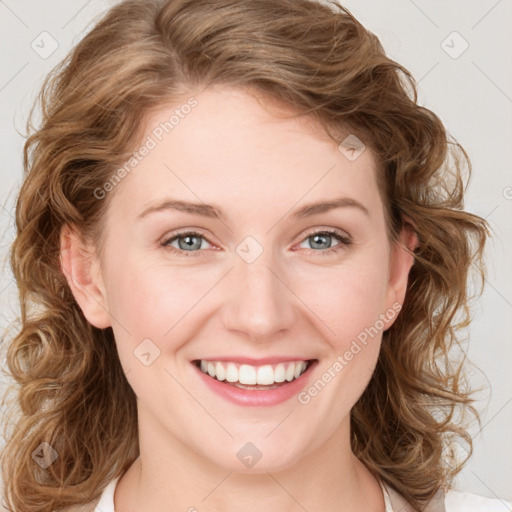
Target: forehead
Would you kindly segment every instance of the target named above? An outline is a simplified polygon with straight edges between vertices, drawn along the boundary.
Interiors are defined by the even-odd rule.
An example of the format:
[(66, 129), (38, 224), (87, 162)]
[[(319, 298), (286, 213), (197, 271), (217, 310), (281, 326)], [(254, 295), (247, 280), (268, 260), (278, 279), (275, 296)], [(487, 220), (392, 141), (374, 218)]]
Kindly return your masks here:
[[(295, 114), (293, 110), (263, 96), (257, 98), (245, 90), (216, 86), (194, 95), (186, 96), (171, 105), (163, 105), (149, 113), (144, 120), (140, 148), (145, 145), (149, 148), (116, 190), (117, 201), (123, 201), (125, 207), (142, 209), (158, 197), (170, 196), (188, 201), (221, 203), (227, 207), (231, 204), (252, 212), (298, 202), (304, 197), (305, 202), (350, 194), (371, 203), (379, 201), (375, 175), (376, 161), (371, 150), (366, 148), (354, 159), (336, 144), (311, 117), (285, 118), (281, 116)], [(354, 137), (347, 132), (351, 141)]]

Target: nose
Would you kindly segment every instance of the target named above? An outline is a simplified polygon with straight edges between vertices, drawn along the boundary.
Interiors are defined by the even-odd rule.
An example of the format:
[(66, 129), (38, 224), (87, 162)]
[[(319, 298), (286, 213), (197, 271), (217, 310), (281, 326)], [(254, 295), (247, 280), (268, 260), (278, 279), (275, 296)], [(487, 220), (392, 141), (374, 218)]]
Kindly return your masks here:
[(254, 261), (250, 263), (235, 254), (234, 269), (228, 274), (224, 287), (223, 321), (225, 328), (239, 335), (244, 335), (252, 341), (268, 341), (277, 335), (281, 335), (295, 325), (297, 317), (297, 299), (286, 281), (286, 271), (283, 265), (278, 264), (277, 258), (273, 258), (271, 250), (264, 250), (262, 254)]

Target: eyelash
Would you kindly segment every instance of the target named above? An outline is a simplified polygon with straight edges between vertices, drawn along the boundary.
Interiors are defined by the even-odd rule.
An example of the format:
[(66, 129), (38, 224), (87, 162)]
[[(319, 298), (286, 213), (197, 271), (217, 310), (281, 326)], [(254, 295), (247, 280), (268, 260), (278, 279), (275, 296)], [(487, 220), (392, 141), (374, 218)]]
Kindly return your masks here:
[[(353, 243), (349, 236), (348, 236), (342, 231), (335, 229), (329, 230), (321, 230), (308, 233), (301, 242), (305, 241), (308, 238), (318, 234), (330, 235), (338, 239), (339, 244), (330, 248), (322, 250), (317, 250), (311, 249), (309, 250), (321, 256), (326, 256), (347, 248)], [(199, 255), (203, 250), (191, 251), (186, 251), (172, 247), (167, 244), (181, 237), (187, 236), (187, 235), (200, 237), (208, 241), (202, 234), (194, 231), (185, 231), (176, 233), (162, 242), (161, 245), (174, 253), (187, 257), (194, 257)]]

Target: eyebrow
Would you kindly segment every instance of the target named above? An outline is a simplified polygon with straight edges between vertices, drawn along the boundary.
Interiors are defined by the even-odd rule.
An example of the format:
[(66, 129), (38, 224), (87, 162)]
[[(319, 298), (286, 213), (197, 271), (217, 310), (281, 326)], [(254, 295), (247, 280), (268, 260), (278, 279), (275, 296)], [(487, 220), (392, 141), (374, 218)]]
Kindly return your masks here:
[[(142, 219), (151, 213), (166, 210), (174, 210), (195, 215), (211, 218), (223, 219), (224, 217), (222, 210), (214, 206), (203, 203), (195, 203), (171, 199), (165, 199), (165, 200), (148, 207), (138, 215), (138, 219)], [(353, 198), (345, 197), (341, 197), (330, 200), (311, 203), (303, 206), (293, 213), (293, 217), (298, 218), (302, 218), (326, 212), (333, 209), (345, 207), (354, 207), (369, 216), (369, 211), (363, 204)]]

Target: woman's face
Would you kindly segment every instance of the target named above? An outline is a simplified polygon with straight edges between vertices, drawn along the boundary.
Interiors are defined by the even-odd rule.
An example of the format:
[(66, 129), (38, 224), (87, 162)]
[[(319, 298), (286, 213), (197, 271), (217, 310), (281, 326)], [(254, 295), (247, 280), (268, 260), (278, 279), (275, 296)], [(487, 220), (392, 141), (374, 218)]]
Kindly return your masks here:
[[(375, 176), (376, 162), (370, 148), (340, 148), (319, 130), (315, 132), (301, 121), (274, 118), (251, 96), (239, 89), (210, 88), (195, 96), (196, 106), (182, 109), (177, 123), (165, 125), (181, 104), (153, 112), (147, 120), (143, 141), (148, 149), (139, 151), (140, 160), (112, 190), (106, 222), (104, 257), (92, 261), (91, 282), (74, 291), (87, 319), (98, 327), (112, 326), (122, 366), (138, 400), (141, 448), (166, 454), (166, 446), (180, 447), (204, 460), (233, 471), (266, 471), (286, 468), (336, 440), (348, 446), (349, 411), (367, 386), (378, 357), (382, 332), (394, 322), (403, 299), (411, 258), (404, 250), (392, 247), (387, 237), (383, 206)], [(262, 382), (286, 379), (275, 389), (244, 389), (201, 373), (196, 361), (211, 362), (210, 368), (250, 383), (254, 375)], [(294, 376), (289, 363), (311, 362), (302, 376), (289, 382), (286, 377)], [(338, 201), (332, 209), (320, 205)], [(165, 207), (176, 201), (177, 208)]]

